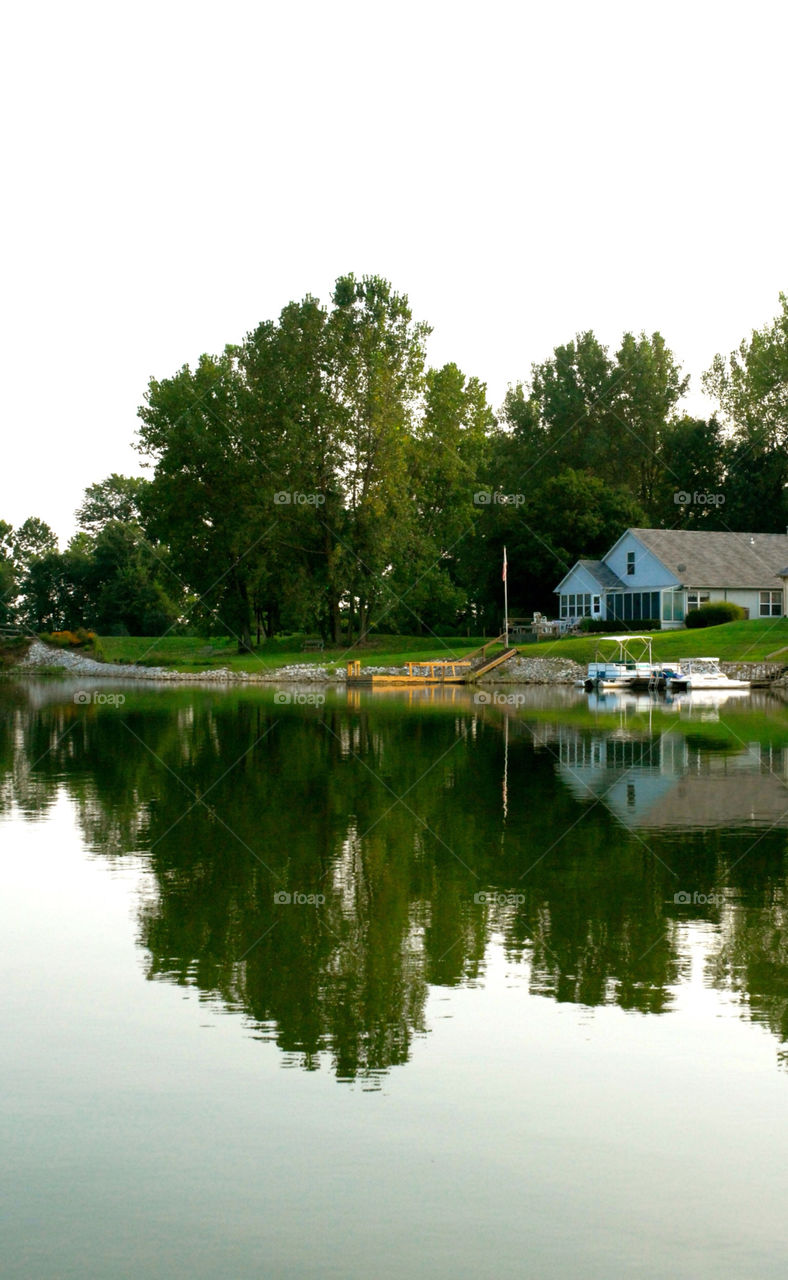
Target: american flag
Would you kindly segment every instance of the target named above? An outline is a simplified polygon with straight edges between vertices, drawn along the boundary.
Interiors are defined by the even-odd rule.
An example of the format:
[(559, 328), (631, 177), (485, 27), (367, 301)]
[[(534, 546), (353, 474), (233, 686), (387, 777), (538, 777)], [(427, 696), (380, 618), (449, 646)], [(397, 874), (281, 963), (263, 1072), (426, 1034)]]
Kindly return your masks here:
[(504, 545), (503, 554), (503, 562), (502, 577), (502, 581), (507, 582), (507, 559), (506, 548)]

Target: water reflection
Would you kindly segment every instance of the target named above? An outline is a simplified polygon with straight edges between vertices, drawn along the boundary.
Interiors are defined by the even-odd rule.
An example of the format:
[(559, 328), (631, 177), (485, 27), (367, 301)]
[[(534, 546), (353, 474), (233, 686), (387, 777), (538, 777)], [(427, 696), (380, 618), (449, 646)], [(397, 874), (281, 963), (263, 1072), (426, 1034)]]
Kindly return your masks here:
[(323, 705), (274, 705), (272, 692), (127, 686), (123, 705), (77, 704), (68, 686), (7, 684), (0, 692), (0, 813), (18, 809), (29, 821), (43, 816), (63, 789), (73, 801), (87, 850), (107, 859), (143, 854), (156, 886), (139, 911), (139, 938), (149, 979), (189, 985), (245, 1016), (256, 1035), (275, 1039), (287, 1061), (312, 1070), (329, 1060), (338, 1078), (371, 1080), (409, 1057), (414, 1037), (426, 1032), (425, 1004), (431, 986), (478, 983), (493, 942), (524, 970), (530, 990), (556, 1000), (660, 1013), (668, 1011), (687, 972), (693, 924), (712, 928), (716, 944), (707, 963), (708, 983), (740, 997), (742, 1008), (787, 1041), (785, 828), (788, 811), (788, 722), (784, 708), (716, 707), (710, 724), (691, 706), (590, 706), (587, 695), (565, 690), (557, 710), (543, 690), (529, 702), (478, 700), (466, 690), (332, 693)]

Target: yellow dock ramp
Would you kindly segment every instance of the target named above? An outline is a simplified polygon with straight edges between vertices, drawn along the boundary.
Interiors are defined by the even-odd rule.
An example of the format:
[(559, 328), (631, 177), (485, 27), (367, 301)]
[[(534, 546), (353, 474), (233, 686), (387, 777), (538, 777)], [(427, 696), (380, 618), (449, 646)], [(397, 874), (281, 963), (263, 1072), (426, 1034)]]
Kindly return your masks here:
[(517, 648), (508, 648), (488, 661), (483, 665), (471, 671), (466, 678), (466, 682), (472, 682), (477, 680), (513, 657), (517, 656)]

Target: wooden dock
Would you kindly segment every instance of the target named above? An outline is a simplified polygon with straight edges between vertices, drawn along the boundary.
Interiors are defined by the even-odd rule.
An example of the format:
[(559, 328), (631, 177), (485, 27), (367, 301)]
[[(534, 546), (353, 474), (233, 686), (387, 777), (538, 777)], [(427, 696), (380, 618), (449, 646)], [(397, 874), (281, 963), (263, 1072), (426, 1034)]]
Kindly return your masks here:
[[(489, 641), (464, 659), (425, 659), (406, 662), (407, 673), (388, 674), (364, 673), (360, 660), (350, 660), (347, 664), (347, 684), (381, 686), (435, 686), (468, 684), (474, 682), (517, 654), (516, 648), (506, 646), (506, 636), (500, 636)], [(488, 651), (502, 642), (505, 646), (502, 652), (489, 657)]]

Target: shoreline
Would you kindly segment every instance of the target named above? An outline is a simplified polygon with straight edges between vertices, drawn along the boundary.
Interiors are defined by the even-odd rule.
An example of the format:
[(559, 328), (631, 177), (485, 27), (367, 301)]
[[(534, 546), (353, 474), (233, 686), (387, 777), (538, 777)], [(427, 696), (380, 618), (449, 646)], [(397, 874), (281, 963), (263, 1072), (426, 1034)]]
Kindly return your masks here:
[[(33, 676), (46, 673), (52, 677), (75, 677), (192, 684), (291, 685), (317, 684), (327, 686), (373, 687), (365, 681), (348, 680), (345, 670), (308, 663), (289, 665), (278, 669), (249, 673), (220, 668), (197, 672), (183, 672), (161, 667), (150, 667), (101, 662), (78, 652), (52, 648), (35, 639), (22, 661), (4, 671), (7, 676)], [(474, 683), (481, 687), (508, 685), (572, 686), (585, 678), (586, 669), (572, 659), (524, 657), (519, 654), (489, 675)], [(752, 662), (721, 662), (720, 667), (727, 674), (751, 680), (755, 687), (784, 687), (788, 682), (788, 675), (780, 663)], [(365, 668), (365, 675), (406, 675), (405, 667), (371, 667)]]
[[(102, 662), (81, 653), (49, 647), (39, 640), (34, 640), (23, 660), (7, 670), (7, 675), (26, 676), (45, 672), (53, 676), (116, 679), (178, 683), (233, 684), (318, 684), (333, 686), (365, 687), (366, 681), (349, 681), (345, 670), (316, 664), (291, 664), (278, 669), (249, 673), (220, 668), (197, 672), (181, 672), (161, 667), (148, 667)], [(570, 660), (558, 658), (524, 658), (517, 656), (477, 683), (481, 686), (504, 684), (530, 684), (571, 686), (585, 675), (584, 668)], [(369, 666), (364, 669), (364, 675), (406, 675), (406, 667)]]

